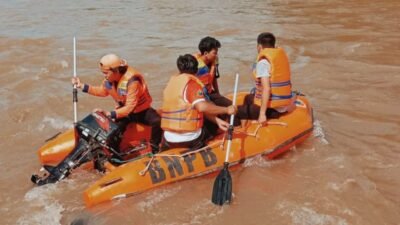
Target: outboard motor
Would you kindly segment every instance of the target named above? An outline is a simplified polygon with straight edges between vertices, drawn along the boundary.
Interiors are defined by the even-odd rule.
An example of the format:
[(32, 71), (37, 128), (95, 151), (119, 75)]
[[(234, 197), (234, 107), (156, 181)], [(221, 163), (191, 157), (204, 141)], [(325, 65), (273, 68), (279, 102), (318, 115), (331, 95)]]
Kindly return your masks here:
[(99, 161), (106, 160), (104, 149), (105, 148), (112, 152), (118, 153), (116, 151), (122, 135), (120, 130), (116, 124), (102, 113), (95, 112), (90, 114), (81, 121), (78, 122), (75, 127), (75, 131), (78, 135), (78, 139), (77, 144), (68, 156), (56, 166), (43, 165), (44, 169), (48, 172), (48, 176), (41, 177), (37, 175), (32, 175), (31, 180), (34, 183), (40, 186), (45, 184), (57, 182), (67, 177), (70, 173), (72, 169), (79, 167), (83, 163), (93, 160), (95, 161), (95, 167), (99, 165)]

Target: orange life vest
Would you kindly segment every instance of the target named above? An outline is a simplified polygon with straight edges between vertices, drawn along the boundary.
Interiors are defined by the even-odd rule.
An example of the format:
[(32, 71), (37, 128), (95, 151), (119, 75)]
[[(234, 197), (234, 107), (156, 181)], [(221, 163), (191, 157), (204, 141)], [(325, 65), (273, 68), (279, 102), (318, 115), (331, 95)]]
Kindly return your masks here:
[(256, 77), (256, 65), (260, 60), (265, 59), (270, 63), (270, 84), (271, 92), (268, 104), (267, 105), (268, 108), (275, 108), (289, 105), (292, 97), (290, 75), (290, 69), (288, 57), (282, 48), (264, 48), (258, 55), (255, 63), (253, 67), (253, 78), (255, 82), (256, 87), (254, 100), (254, 104), (261, 106), (262, 93), (263, 89), (261, 82), (261, 79)]
[(193, 80), (198, 83), (203, 87), (203, 85), (199, 79), (192, 75), (186, 74), (181, 74), (179, 75), (172, 76), (163, 92), (163, 101), (161, 117), (161, 128), (164, 130), (176, 132), (181, 133), (188, 132), (192, 132), (197, 130), (203, 127), (203, 113), (198, 111), (189, 103), (184, 100), (184, 94), (185, 88), (189, 81)]
[(148, 91), (147, 86), (145, 82), (143, 77), (138, 71), (131, 67), (128, 67), (128, 69), (126, 73), (122, 76), (117, 85), (116, 91), (111, 91), (109, 92), (110, 94), (113, 98), (121, 107), (125, 105), (126, 103), (126, 99), (128, 91), (128, 87), (131, 82), (139, 82), (141, 86), (140, 90), (137, 97), (138, 99), (136, 107), (135, 107), (133, 112), (128, 112), (131, 113), (137, 113), (149, 108), (151, 106), (152, 100), (152, 99)]
[(198, 62), (198, 70), (196, 76), (204, 85), (206, 88), (209, 95), (214, 89), (213, 88), (213, 82), (215, 78), (216, 68), (215, 64), (213, 64), (210, 66), (206, 65), (204, 61), (201, 58), (201, 54), (197, 53), (198, 54), (194, 54), (194, 55)]

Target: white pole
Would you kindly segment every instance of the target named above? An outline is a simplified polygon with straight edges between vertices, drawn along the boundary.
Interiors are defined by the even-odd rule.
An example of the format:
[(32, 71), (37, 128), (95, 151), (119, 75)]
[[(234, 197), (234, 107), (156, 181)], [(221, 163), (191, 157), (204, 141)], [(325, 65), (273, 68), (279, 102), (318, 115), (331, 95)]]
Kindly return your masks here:
[[(228, 139), (227, 150), (225, 158), (225, 163), (227, 163), (229, 159), (229, 157), (231, 146), (232, 141), (233, 129), (234, 119), (235, 115), (234, 114), (230, 116), (230, 130), (228, 130)], [(232, 106), (236, 106), (237, 89), (238, 85), (239, 75), (238, 73), (236, 74), (235, 83), (234, 92), (232, 104), (234, 105)]]
[[(73, 89), (73, 98), (74, 116), (74, 122), (76, 125), (77, 121), (77, 88), (76, 84), (74, 84)], [(77, 74), (76, 73), (76, 39), (74, 35), (73, 40), (73, 71), (73, 75), (76, 79)]]

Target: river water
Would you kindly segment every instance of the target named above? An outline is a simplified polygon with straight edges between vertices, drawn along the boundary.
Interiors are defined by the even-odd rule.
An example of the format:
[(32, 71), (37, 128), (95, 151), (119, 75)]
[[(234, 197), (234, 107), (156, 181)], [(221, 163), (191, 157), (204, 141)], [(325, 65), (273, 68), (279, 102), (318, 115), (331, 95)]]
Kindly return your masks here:
[[(399, 101), (400, 87), (400, 2), (396, 0), (376, 1), (365, 0), (311, 1), (288, 0), (284, 1), (134, 1), (122, 0), (114, 1), (2, 0), (0, 16), (2, 23), (0, 34), (0, 103), (1, 143), (0, 224), (155, 224), (226, 224), (325, 225), (332, 224), (389, 225), (400, 224), (400, 135)], [(249, 90), (253, 85), (250, 76), (250, 68), (256, 53), (256, 38), (259, 32), (271, 31), (277, 36), (278, 44), (287, 51), (291, 62), (294, 88), (306, 94), (313, 105), (316, 118), (314, 136), (277, 160), (267, 161), (262, 158), (251, 159), (232, 173), (234, 198), (232, 204), (221, 208), (211, 204), (210, 197), (214, 177), (203, 177), (167, 185), (121, 201), (85, 209), (81, 192), (102, 175), (89, 171), (77, 171), (68, 179), (57, 184), (34, 188), (29, 179), (31, 174), (39, 169), (36, 151), (50, 136), (71, 126), (73, 118), (70, 78), (72, 74), (72, 37), (77, 36), (78, 76), (85, 82), (93, 84), (100, 83), (101, 76), (97, 66), (98, 60), (104, 54), (114, 52), (126, 58), (129, 63), (144, 73), (154, 100), (153, 106), (159, 107), (163, 89), (170, 75), (176, 72), (175, 61), (178, 55), (196, 52), (199, 40), (206, 35), (215, 36), (223, 45), (219, 51), (221, 76), (219, 83), (223, 93), (232, 92), (235, 72), (241, 73), (240, 90)], [(110, 98), (97, 98), (79, 93), (78, 118), (83, 117), (95, 107), (110, 108), (114, 105)]]

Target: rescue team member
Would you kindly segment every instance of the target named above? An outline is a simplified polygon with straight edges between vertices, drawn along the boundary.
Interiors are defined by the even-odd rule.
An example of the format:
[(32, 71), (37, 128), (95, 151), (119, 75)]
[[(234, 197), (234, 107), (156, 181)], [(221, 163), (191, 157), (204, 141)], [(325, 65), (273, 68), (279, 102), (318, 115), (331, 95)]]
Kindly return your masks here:
[[(207, 98), (217, 106), (222, 106), (226, 107), (232, 105), (232, 101), (220, 94), (219, 89), (217, 78), (219, 78), (218, 65), (218, 51), (221, 46), (220, 42), (216, 39), (208, 36), (201, 39), (199, 43), (198, 48), (200, 52), (194, 55), (198, 62), (198, 70), (195, 77), (199, 78), (205, 87), (205, 94)], [(204, 125), (211, 133), (211, 135), (216, 135), (218, 128), (215, 123), (214, 123), (206, 119)], [(224, 120), (228, 120), (228, 116), (225, 114), (218, 117)], [(240, 125), (239, 118), (235, 117), (235, 126)]]
[(218, 50), (221, 46), (220, 42), (214, 38), (207, 36), (200, 40), (198, 47), (200, 52), (194, 55), (198, 62), (198, 70), (195, 77), (199, 78), (204, 85), (206, 89), (207, 93), (206, 94), (212, 102), (219, 106), (228, 106), (232, 105), (232, 101), (221, 95), (220, 95), (217, 78), (219, 78), (218, 65)]
[[(253, 69), (253, 78), (255, 82), (255, 93), (246, 97), (245, 104), (242, 106), (238, 107), (238, 118), (245, 119), (258, 120), (259, 123), (263, 123), (267, 121), (267, 118), (276, 118), (280, 116), (280, 114), (290, 111), (294, 109), (294, 104), (295, 96), (292, 96), (291, 86), (290, 69), (288, 58), (283, 48), (275, 47), (275, 36), (271, 33), (261, 33), (257, 39), (257, 48), (258, 54)], [(242, 126), (245, 121), (246, 120), (242, 120)]]
[(223, 107), (217, 106), (205, 99), (203, 90), (204, 86), (201, 81), (194, 76), (197, 73), (198, 63), (195, 57), (189, 54), (177, 58), (177, 66), (179, 70), (179, 74), (171, 77), (163, 93), (163, 101), (161, 119), (161, 126), (164, 131), (164, 143), (166, 148), (175, 148), (180, 147), (189, 148), (193, 150), (198, 149), (204, 146), (206, 141), (211, 137), (210, 131), (203, 125), (204, 117), (217, 124), (219, 128), (226, 131), (230, 125), (225, 121), (220, 119), (215, 115), (224, 114), (233, 114), (237, 112), (235, 106)]
[(153, 152), (158, 152), (160, 141), (161, 143), (162, 131), (160, 125), (161, 121), (160, 117), (155, 110), (151, 106), (152, 100), (142, 74), (127, 64), (127, 61), (114, 54), (107, 54), (101, 58), (99, 63), (100, 69), (104, 76), (104, 79), (101, 86), (92, 86), (87, 84), (83, 84), (78, 77), (72, 79), (72, 83), (77, 85), (77, 88), (81, 88), (83, 92), (87, 92), (91, 95), (103, 97), (110, 95), (117, 103), (115, 110), (109, 111), (105, 111), (101, 109), (95, 109), (95, 111), (103, 112), (105, 115), (119, 122), (119, 126), (124, 131), (129, 122), (139, 122), (151, 126), (151, 135), (150, 142)]

